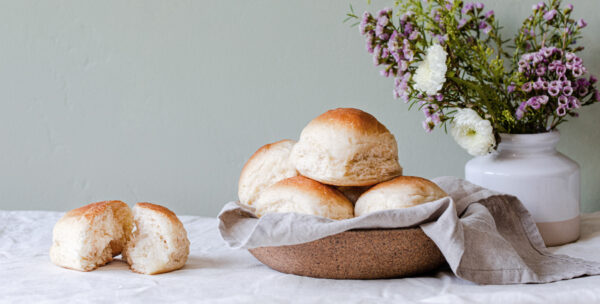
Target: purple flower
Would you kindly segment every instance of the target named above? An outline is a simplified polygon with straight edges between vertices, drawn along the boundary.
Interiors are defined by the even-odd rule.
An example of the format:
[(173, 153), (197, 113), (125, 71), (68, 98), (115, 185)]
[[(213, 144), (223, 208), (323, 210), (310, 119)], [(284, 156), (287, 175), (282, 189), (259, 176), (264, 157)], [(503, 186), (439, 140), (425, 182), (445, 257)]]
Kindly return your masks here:
[(373, 55), (373, 64), (376, 66), (380, 64), (380, 60), (381, 52), (382, 50), (380, 45), (376, 45), (374, 48)]
[(381, 58), (386, 58), (390, 56), (390, 52), (389, 51), (386, 47), (382, 47), (382, 51)]
[(568, 101), (567, 108), (570, 109), (576, 109), (581, 107), (581, 103), (580, 102), (577, 98), (570, 96), (569, 98), (568, 96)]
[(485, 18), (488, 19), (492, 18), (494, 15), (495, 14), (493, 10), (488, 11), (485, 15)]
[(472, 3), (466, 3), (463, 7), (461, 11), (462, 14), (467, 14), (473, 10), (474, 6), (474, 4)]
[(512, 93), (515, 89), (516, 87), (514, 83), (511, 83), (507, 88), (507, 92), (510, 93)]
[(392, 11), (392, 9), (390, 8), (385, 8), (381, 10), (378, 13), (378, 17), (382, 17), (391, 13)]
[(366, 48), (369, 53), (373, 54), (374, 50), (374, 35), (373, 31), (369, 31), (366, 35)]
[(449, 12), (452, 8), (452, 3), (446, 3), (445, 6), (445, 7)]
[(482, 29), (484, 33), (488, 34), (492, 29), (492, 28), (489, 24), (484, 21), (481, 21), (479, 25), (479, 29)]
[(402, 61), (402, 58), (400, 53), (399, 50), (397, 50), (392, 52), (392, 55), (395, 61), (399, 63), (400, 62)]
[[(523, 110), (519, 109), (517, 109), (515, 115), (518, 120), (522, 119), (525, 113)], [(523, 102), (522, 104), (524, 104)]]
[[(435, 98), (438, 102), (439, 102), (443, 101), (444, 97), (444, 95), (440, 93), (436, 95)], [(435, 104), (436, 108), (438, 108), (437, 104), (436, 106)]]
[(572, 71), (573, 76), (576, 77), (580, 77), (583, 73), (583, 69), (580, 67), (575, 67)]
[(532, 89), (532, 83), (530, 82), (526, 82), (528, 83), (524, 83), (521, 88), (522, 90), (522, 91), (526, 92), (530, 92)]
[(546, 21), (550, 21), (556, 16), (557, 12), (555, 9), (552, 9), (544, 14), (543, 17)]
[(571, 4), (567, 4), (564, 11), (566, 12), (564, 13), (568, 13), (572, 11), (573, 9), (573, 5)]
[(568, 100), (567, 96), (561, 95), (563, 96), (558, 97), (558, 103), (559, 105), (563, 105), (563, 106), (568, 104)]
[(475, 6), (478, 10), (482, 10), (484, 8), (484, 4), (479, 2), (475, 4)]
[(556, 74), (560, 76), (564, 76), (564, 75), (566, 72), (566, 68), (565, 66), (561, 64), (562, 65), (556, 66), (555, 70)]
[(538, 67), (536, 69), (536, 74), (539, 76), (543, 76), (546, 72), (546, 67), (543, 65), (538, 65)]
[(538, 96), (538, 100), (541, 104), (545, 105), (549, 101), (549, 97), (546, 95), (540, 95), (542, 96)]
[(460, 29), (466, 25), (467, 21), (464, 17), (463, 19), (461, 19), (458, 23), (457, 28)]
[(379, 25), (383, 27), (384, 27), (389, 23), (389, 19), (388, 17), (384, 15), (384, 16), (379, 17), (377, 23), (377, 25)]
[(408, 62), (404, 60), (401, 60), (399, 63), (399, 69), (401, 72), (405, 72), (408, 68)]
[(589, 91), (587, 86), (583, 86), (579, 88), (578, 91), (579, 96), (582, 97), (588, 94)]
[(554, 80), (549, 83), (550, 88), (556, 87), (554, 88), (561, 89), (562, 87), (562, 82), (557, 80)]
[(593, 75), (590, 75), (589, 79), (589, 83), (591, 84), (595, 84), (596, 83), (598, 79)]
[(436, 113), (431, 116), (431, 119), (432, 121), (435, 125), (439, 125), (441, 123), (441, 119), (439, 114), (437, 113)]
[(556, 96), (560, 93), (560, 89), (557, 87), (551, 87), (548, 89), (548, 93), (552, 96), (554, 97)]
[(431, 122), (431, 118), (427, 118), (426, 120), (422, 122), (422, 125), (425, 130), (427, 133), (431, 133), (434, 126), (432, 120)]
[(573, 90), (571, 86), (564, 86), (562, 90), (563, 90), (563, 94), (567, 96), (571, 96), (571, 95), (573, 92)]
[(563, 106), (559, 106), (556, 110), (557, 115), (561, 117), (566, 115), (566, 108)]
[(413, 31), (410, 35), (408, 39), (410, 40), (414, 40), (418, 38), (420, 35), (418, 31)]
[(543, 81), (542, 84), (542, 89), (544, 90), (548, 90), (549, 86), (549, 82), (547, 81)]
[(544, 81), (539, 77), (538, 78), (533, 84), (533, 89), (538, 90), (539, 90), (543, 89), (544, 85)]
[(388, 77), (390, 76), (390, 70), (386, 69), (385, 70), (381, 70), (380, 73), (381, 76)]
[(532, 107), (532, 108), (537, 110), (538, 109), (541, 107), (541, 104), (538, 98), (539, 97), (531, 97), (527, 102), (528, 105)]
[(587, 21), (586, 23), (584, 19), (580, 19), (579, 21), (578, 19), (577, 26), (577, 27), (581, 29), (582, 28), (586, 27), (587, 25)]
[(562, 65), (561, 61), (557, 60), (555, 60), (551, 62), (548, 66), (549, 71), (555, 71), (557, 67), (562, 66)]
[(379, 24), (377, 24), (375, 28), (375, 35), (380, 38), (383, 36), (384, 32), (384, 27)]

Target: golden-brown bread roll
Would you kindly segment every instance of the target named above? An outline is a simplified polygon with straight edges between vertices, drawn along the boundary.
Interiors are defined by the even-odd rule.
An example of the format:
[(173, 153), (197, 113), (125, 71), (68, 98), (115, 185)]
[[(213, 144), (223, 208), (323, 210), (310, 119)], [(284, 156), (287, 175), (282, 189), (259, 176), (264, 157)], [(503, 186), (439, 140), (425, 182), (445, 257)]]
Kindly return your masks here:
[(260, 217), (268, 213), (279, 213), (292, 212), (315, 215), (337, 220), (345, 219), (353, 217), (353, 205), (342, 193), (331, 187), (310, 179), (303, 176), (299, 176), (285, 179), (274, 184), (264, 190), (255, 202), (256, 215)]
[(245, 205), (251, 206), (262, 191), (269, 186), (277, 182), (286, 178), (297, 176), (298, 172), (290, 161), (289, 156), (295, 141), (289, 140), (283, 140), (274, 143), (268, 144), (258, 149), (250, 158), (246, 163), (241, 172), (238, 185), (238, 194), (240, 202)]
[(300, 174), (326, 184), (338, 186), (370, 186), (402, 174), (402, 169), (398, 162), (397, 144), (393, 135), (373, 116), (360, 110), (351, 108), (338, 108), (324, 113), (313, 120), (303, 129), (298, 142), (292, 150), (291, 159)]
[(355, 215), (359, 216), (377, 211), (384, 210), (406, 208), (437, 200), (447, 196), (447, 194), (437, 185), (431, 181), (420, 177), (408, 176), (401, 176), (379, 184), (373, 187), (361, 195), (355, 205)]
[(184, 266), (187, 260), (189, 253), (189, 242), (186, 231), (183, 225), (176, 215), (171, 210), (159, 205), (148, 203), (138, 203), (133, 207), (133, 212), (136, 228), (131, 239), (127, 244), (123, 253), (123, 257), (128, 263), (133, 271), (145, 274), (157, 274), (172, 271), (180, 268)]
[(81, 271), (90, 271), (111, 261), (113, 257), (119, 255), (130, 238), (133, 225), (133, 218), (130, 208), (124, 203), (120, 201), (104, 201), (90, 204), (67, 212), (55, 225), (53, 231), (53, 241), (50, 251), (50, 258), (53, 263), (63, 267)]

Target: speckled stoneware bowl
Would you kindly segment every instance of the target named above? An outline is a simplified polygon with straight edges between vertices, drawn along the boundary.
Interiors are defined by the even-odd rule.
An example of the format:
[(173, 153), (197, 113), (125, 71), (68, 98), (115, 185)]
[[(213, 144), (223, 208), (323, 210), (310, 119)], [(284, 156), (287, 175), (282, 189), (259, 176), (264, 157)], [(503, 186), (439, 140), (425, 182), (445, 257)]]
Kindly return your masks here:
[(301, 244), (286, 246), (253, 248), (249, 250), (259, 261), (275, 270), (286, 273), (319, 278), (342, 279), (378, 279), (411, 276), (435, 270), (446, 263), (442, 254), (433, 241), (427, 237), (420, 228), (410, 228), (406, 229), (389, 229), (355, 230), (348, 231), (310, 242)]

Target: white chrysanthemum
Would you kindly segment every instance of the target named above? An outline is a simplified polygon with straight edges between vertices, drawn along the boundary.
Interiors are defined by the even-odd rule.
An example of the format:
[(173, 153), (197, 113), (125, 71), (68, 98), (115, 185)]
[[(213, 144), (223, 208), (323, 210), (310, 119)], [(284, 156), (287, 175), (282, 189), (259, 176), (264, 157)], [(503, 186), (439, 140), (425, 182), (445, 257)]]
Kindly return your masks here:
[(488, 154), (492, 150), (495, 145), (495, 139), (490, 121), (483, 119), (473, 110), (468, 108), (466, 109), (459, 109), (455, 115), (452, 124), (451, 133), (457, 143), (471, 155), (476, 156)]
[(414, 88), (421, 91), (425, 92), (430, 96), (435, 95), (442, 87), (446, 80), (445, 76), (447, 69), (446, 63), (447, 53), (439, 44), (434, 44), (427, 49), (425, 58), (418, 66), (414, 76), (415, 83)]

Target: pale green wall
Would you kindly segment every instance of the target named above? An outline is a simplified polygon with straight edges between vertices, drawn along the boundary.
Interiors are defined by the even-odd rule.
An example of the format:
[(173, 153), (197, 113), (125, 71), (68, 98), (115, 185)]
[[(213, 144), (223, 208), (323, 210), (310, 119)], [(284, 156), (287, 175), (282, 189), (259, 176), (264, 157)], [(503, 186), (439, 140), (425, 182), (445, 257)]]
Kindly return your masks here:
[[(0, 209), (32, 209), (65, 210), (97, 200), (116, 198), (130, 203), (147, 200), (165, 204), (180, 213), (214, 216), (226, 201), (236, 199), (238, 173), (246, 159), (262, 144), (285, 138), (296, 139), (303, 126), (313, 117), (328, 109), (342, 106), (359, 107), (378, 117), (397, 136), (401, 162), (407, 174), (429, 177), (444, 175), (463, 176), (463, 165), (470, 157), (442, 132), (427, 135), (421, 128), (422, 113), (416, 111), (408, 112), (406, 105), (391, 98), (392, 82), (377, 75), (356, 28), (341, 23), (348, 8), (348, 1), (46, 1), (3, 1), (0, 5), (0, 174)], [(560, 150), (582, 164), (584, 211), (600, 210), (600, 104), (583, 110), (580, 117), (563, 127)], [(574, 14), (588, 20), (583, 58), (589, 70), (600, 76), (599, 2), (595, 0), (578, 0)], [(528, 12), (533, 1), (486, 1), (511, 34)], [(351, 1), (359, 13), (366, 7), (366, 1)], [(390, 2), (373, 1), (372, 11)]]

